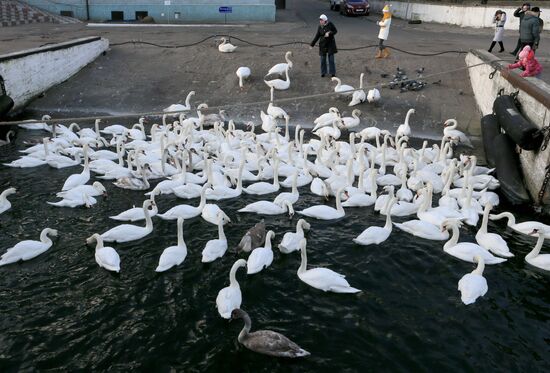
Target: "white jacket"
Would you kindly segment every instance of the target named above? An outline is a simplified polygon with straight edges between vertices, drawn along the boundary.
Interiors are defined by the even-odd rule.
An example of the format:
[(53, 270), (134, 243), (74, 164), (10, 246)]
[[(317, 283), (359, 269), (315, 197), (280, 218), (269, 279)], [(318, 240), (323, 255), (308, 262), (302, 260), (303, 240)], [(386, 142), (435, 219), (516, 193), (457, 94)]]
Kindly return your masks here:
[(388, 19), (381, 21), (377, 22), (377, 25), (380, 26), (380, 31), (378, 35), (378, 38), (380, 39), (387, 40), (388, 39), (389, 31), (391, 23), (391, 18), (388, 18)]

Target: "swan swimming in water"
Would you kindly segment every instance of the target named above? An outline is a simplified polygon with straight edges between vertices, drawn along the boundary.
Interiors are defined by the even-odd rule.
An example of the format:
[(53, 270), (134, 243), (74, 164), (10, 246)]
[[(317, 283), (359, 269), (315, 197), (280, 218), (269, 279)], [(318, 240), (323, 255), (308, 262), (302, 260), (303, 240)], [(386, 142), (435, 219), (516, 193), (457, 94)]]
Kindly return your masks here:
[(482, 297), (487, 293), (488, 289), (487, 281), (483, 276), (484, 266), (484, 260), (481, 256), (477, 255), (474, 257), (474, 261), (478, 263), (476, 269), (470, 273), (466, 274), (459, 280), (458, 285), (458, 289), (461, 293), (461, 299), (464, 304), (467, 305), (474, 303), (478, 297)]
[(308, 356), (310, 353), (299, 346), (280, 333), (269, 330), (261, 330), (250, 333), (251, 325), (251, 321), (249, 315), (244, 311), (238, 308), (231, 311), (231, 319), (243, 319), (245, 324), (241, 332), (239, 333), (238, 340), (243, 346), (255, 352), (271, 356), (280, 357), (287, 357), (292, 358)]
[(115, 227), (101, 234), (102, 239), (106, 242), (117, 242), (121, 243), (140, 239), (150, 234), (153, 230), (153, 224), (151, 218), (149, 214), (149, 208), (154, 203), (150, 200), (145, 200), (143, 204), (143, 208), (146, 222), (146, 226), (144, 227), (128, 224), (123, 224)]
[(94, 240), (97, 242), (95, 250), (95, 259), (97, 263), (100, 267), (104, 268), (109, 271), (120, 272), (120, 258), (118, 254), (114, 248), (110, 247), (104, 247), (103, 241), (101, 237), (97, 232), (87, 239), (87, 242), (91, 242)]
[(230, 285), (224, 288), (219, 291), (216, 300), (216, 306), (221, 317), (227, 319), (231, 319), (231, 312), (235, 309), (240, 308), (242, 300), (242, 295), (240, 287), (236, 277), (237, 270), (241, 267), (245, 267), (247, 263), (245, 259), (238, 259), (233, 265), (230, 271)]
[(338, 293), (356, 293), (361, 291), (361, 290), (351, 287), (347, 280), (346, 281), (345, 276), (326, 268), (319, 267), (307, 270), (307, 257), (306, 250), (307, 242), (305, 238), (300, 241), (301, 259), (301, 264), (297, 272), (299, 278), (307, 284), (315, 288), (326, 292), (327, 291)]
[(283, 253), (288, 254), (292, 252), (300, 250), (300, 241), (304, 238), (305, 234), (304, 233), (304, 229), (309, 230), (312, 226), (304, 219), (300, 219), (297, 224), (296, 228), (296, 232), (289, 232), (285, 233), (281, 242), (278, 246), (279, 250)]
[(540, 255), (540, 251), (547, 236), (550, 232), (545, 232), (539, 229), (534, 229), (529, 235), (538, 235), (537, 243), (533, 249), (530, 253), (526, 255), (525, 260), (528, 263), (536, 267), (546, 271), (550, 271), (550, 254), (546, 254)]
[(276, 234), (271, 230), (267, 232), (265, 240), (265, 247), (258, 247), (253, 250), (249, 256), (247, 262), (247, 274), (253, 274), (257, 273), (270, 266), (273, 260), (273, 254), (271, 240)]
[(223, 213), (220, 212), (218, 216), (218, 239), (209, 240), (206, 244), (202, 252), (202, 262), (207, 263), (211, 262), (218, 258), (221, 258), (225, 253), (228, 247), (227, 239), (224, 232), (223, 223)]
[(11, 204), (9, 200), (7, 200), (7, 197), (12, 194), (16, 193), (16, 188), (12, 187), (10, 187), (2, 192), (0, 195), (0, 214), (6, 211), (11, 208)]
[(57, 236), (58, 232), (54, 229), (46, 228), (42, 230), (40, 237), (40, 241), (30, 240), (25, 240), (18, 243), (14, 246), (7, 249), (6, 253), (3, 254), (0, 259), (0, 266), (6, 265), (20, 261), (26, 261), (32, 259), (45, 252), (52, 246), (53, 242), (47, 235)]
[(187, 247), (183, 235), (183, 225), (184, 219), (181, 217), (177, 219), (177, 245), (166, 248), (162, 253), (159, 259), (159, 263), (155, 271), (158, 272), (162, 272), (166, 271), (172, 267), (180, 265), (185, 259), (187, 255)]

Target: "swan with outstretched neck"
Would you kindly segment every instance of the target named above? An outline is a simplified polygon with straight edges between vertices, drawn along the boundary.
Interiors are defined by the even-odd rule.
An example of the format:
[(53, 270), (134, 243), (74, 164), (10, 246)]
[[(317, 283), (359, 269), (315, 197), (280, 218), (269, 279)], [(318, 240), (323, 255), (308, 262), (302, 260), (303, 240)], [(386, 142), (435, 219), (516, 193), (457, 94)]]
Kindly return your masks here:
[(512, 213), (508, 212), (505, 212), (495, 215), (492, 214), (488, 216), (490, 220), (498, 220), (503, 218), (507, 218), (507, 226), (517, 232), (523, 234), (528, 235), (535, 229), (543, 232), (546, 238), (550, 238), (550, 226), (540, 222), (536, 221), (529, 221), (517, 223), (515, 217)]
[(477, 255), (474, 257), (474, 261), (477, 262), (477, 266), (475, 270), (465, 275), (459, 280), (458, 285), (458, 289), (461, 293), (461, 299), (464, 304), (467, 305), (474, 303), (478, 297), (482, 297), (487, 293), (488, 289), (487, 280), (483, 277), (483, 273), (485, 266), (484, 260), (481, 256)]
[(511, 252), (505, 240), (499, 235), (495, 233), (488, 233), (487, 229), (489, 212), (492, 208), (492, 204), (486, 203), (484, 210), (482, 224), (475, 237), (478, 244), (482, 247), (488, 250), (497, 255), (504, 257), (511, 257), (515, 256)]
[(10, 187), (2, 192), (0, 195), (0, 214), (6, 211), (11, 208), (11, 204), (9, 200), (6, 200), (8, 196), (13, 194), (16, 193), (16, 188), (12, 187)]
[(245, 267), (247, 262), (243, 259), (238, 259), (233, 265), (230, 271), (230, 285), (224, 288), (219, 291), (216, 300), (216, 306), (221, 317), (227, 319), (231, 319), (231, 312), (235, 309), (240, 308), (242, 300), (242, 295), (239, 284), (236, 278), (236, 274), (237, 270), (241, 267)]
[(26, 261), (32, 259), (45, 252), (52, 246), (53, 242), (47, 235), (57, 236), (57, 230), (49, 228), (42, 229), (40, 236), (40, 241), (30, 240), (25, 240), (18, 243), (14, 246), (7, 249), (6, 253), (3, 254), (0, 259), (0, 266), (6, 265), (20, 261)]
[(338, 293), (355, 293), (360, 292), (362, 290), (351, 287), (344, 275), (338, 273), (326, 268), (319, 267), (307, 270), (307, 255), (306, 250), (307, 242), (305, 238), (300, 241), (301, 259), (301, 264), (297, 272), (298, 278), (310, 286), (326, 292), (328, 291)]
[(231, 314), (231, 319), (243, 319), (245, 325), (244, 326), (238, 337), (238, 341), (247, 348), (255, 352), (271, 356), (280, 357), (287, 357), (292, 358), (308, 356), (310, 353), (299, 346), (280, 333), (269, 330), (261, 330), (250, 333), (251, 325), (251, 320), (248, 314), (244, 311), (240, 309), (234, 309)]
[(152, 220), (149, 213), (149, 207), (151, 207), (153, 203), (151, 200), (145, 200), (143, 203), (143, 210), (146, 222), (146, 226), (144, 227), (128, 224), (123, 224), (115, 227), (101, 234), (102, 239), (106, 242), (117, 242), (121, 243), (140, 239), (150, 234), (153, 230), (153, 225)]
[(158, 272), (162, 272), (166, 271), (172, 267), (180, 265), (185, 259), (187, 255), (187, 248), (186, 244), (184, 240), (183, 231), (183, 227), (184, 219), (180, 217), (177, 220), (177, 245), (168, 247), (162, 253), (159, 259), (159, 263), (155, 271)]
[(96, 242), (95, 255), (95, 259), (98, 265), (106, 270), (116, 272), (120, 272), (120, 258), (118, 254), (114, 248), (110, 247), (105, 247), (102, 239), (100, 234), (96, 233), (87, 239), (87, 242), (92, 242), (94, 239)]
[(549, 234), (549, 232), (545, 232), (539, 229), (534, 229), (529, 235), (538, 235), (537, 243), (531, 252), (525, 257), (525, 261), (530, 264), (538, 268), (548, 271), (550, 271), (550, 254), (546, 254), (540, 255), (540, 252), (547, 235)]

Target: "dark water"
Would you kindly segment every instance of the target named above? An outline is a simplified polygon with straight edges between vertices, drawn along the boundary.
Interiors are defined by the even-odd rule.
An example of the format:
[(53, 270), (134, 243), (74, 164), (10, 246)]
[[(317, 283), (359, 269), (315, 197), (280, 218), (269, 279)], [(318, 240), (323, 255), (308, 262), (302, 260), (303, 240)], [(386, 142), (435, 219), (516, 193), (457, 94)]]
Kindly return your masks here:
[[(486, 267), (485, 274), (489, 287), (488, 294), (469, 307), (462, 304), (456, 282), (475, 267), (443, 253), (442, 242), (423, 240), (395, 230), (385, 244), (369, 247), (356, 246), (351, 240), (369, 225), (383, 225), (385, 218), (368, 209), (347, 209), (345, 218), (335, 223), (308, 219), (313, 226), (307, 237), (309, 266), (325, 266), (346, 275), (351, 285), (364, 291), (357, 295), (323, 293), (301, 282), (296, 275), (300, 262), (300, 254), (284, 255), (276, 250), (273, 265), (256, 275), (247, 276), (242, 268), (237, 274), (243, 294), (242, 308), (250, 313), (254, 327), (282, 332), (313, 354), (309, 358), (289, 361), (257, 355), (241, 347), (236, 338), (242, 326), (240, 321), (230, 322), (220, 318), (214, 305), (217, 292), (228, 284), (228, 272), (237, 255), (230, 253), (211, 264), (201, 264), (201, 252), (207, 240), (217, 238), (217, 228), (199, 218), (185, 222), (184, 233), (189, 255), (181, 266), (162, 274), (154, 273), (161, 251), (176, 242), (176, 223), (154, 218), (154, 233), (139, 241), (114, 245), (121, 258), (121, 274), (112, 274), (98, 267), (94, 259), (94, 247), (85, 245), (85, 238), (120, 224), (106, 217), (143, 202), (143, 192), (121, 190), (106, 182), (109, 198), (98, 197), (98, 204), (90, 209), (57, 208), (47, 205), (68, 175), (80, 171), (79, 167), (59, 170), (49, 168), (15, 169), (0, 166), (0, 191), (14, 185), (20, 192), (10, 197), (14, 208), (0, 216), (0, 252), (24, 239), (37, 239), (44, 227), (58, 228), (59, 235), (50, 251), (28, 262), (0, 267), (0, 372), (67, 369), (163, 371), (305, 372), (424, 371), (547, 371), (550, 364), (550, 275), (528, 265), (522, 260), (535, 244), (535, 239), (519, 236), (504, 228), (503, 222), (489, 222), (489, 230), (501, 233), (516, 256), (504, 264)], [(230, 246), (236, 245), (245, 231), (259, 219), (257, 215), (235, 213), (237, 209), (250, 202), (266, 198), (244, 196), (238, 199), (218, 203), (234, 222), (225, 227)], [(286, 217), (266, 217), (267, 226), (276, 232), (275, 246), (287, 230), (294, 230), (298, 215), (291, 220)], [(22, 139), (29, 136), (21, 131), (17, 144), (0, 148), (0, 162), (15, 160)], [(157, 201), (161, 212), (179, 203), (198, 204), (198, 200), (184, 201), (172, 196), (160, 196)], [(322, 202), (303, 187), (297, 210)], [(475, 229), (461, 228), (461, 240), (474, 241)], [(519, 221), (532, 218), (524, 214), (517, 217)], [(542, 251), (550, 251), (548, 243)]]

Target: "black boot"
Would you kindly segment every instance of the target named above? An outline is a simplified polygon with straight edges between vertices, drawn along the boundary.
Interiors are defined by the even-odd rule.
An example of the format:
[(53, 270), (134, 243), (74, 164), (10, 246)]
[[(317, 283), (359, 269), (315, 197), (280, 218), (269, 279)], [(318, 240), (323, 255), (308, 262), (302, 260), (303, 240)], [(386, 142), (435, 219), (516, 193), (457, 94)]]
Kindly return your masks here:
[(501, 53), (505, 51), (503, 44), (503, 42), (501, 41), (498, 42), (500, 47), (499, 53)]
[(494, 46), (495, 46), (496, 42), (494, 41), (492, 41), (492, 42), (489, 49), (488, 48), (488, 52), (489, 52), (491, 53)]

